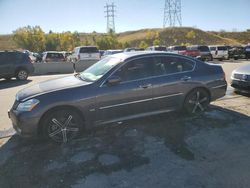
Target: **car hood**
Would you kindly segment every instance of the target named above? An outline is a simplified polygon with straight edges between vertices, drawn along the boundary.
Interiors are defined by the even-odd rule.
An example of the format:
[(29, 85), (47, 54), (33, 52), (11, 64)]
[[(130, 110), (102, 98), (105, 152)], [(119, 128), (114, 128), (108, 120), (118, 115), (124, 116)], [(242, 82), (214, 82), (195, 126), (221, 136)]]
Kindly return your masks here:
[(46, 81), (42, 82), (26, 88), (22, 90), (17, 93), (16, 98), (18, 101), (22, 101), (42, 94), (51, 92), (59, 90), (71, 88), (79, 86), (87, 85), (91, 83), (92, 82), (87, 82), (80, 79), (74, 76), (66, 76), (68, 77), (64, 77)]
[(244, 74), (248, 74), (249, 76), (250, 72), (250, 64), (246, 64), (248, 65), (244, 65), (240, 67), (235, 70), (234, 69), (234, 73)]

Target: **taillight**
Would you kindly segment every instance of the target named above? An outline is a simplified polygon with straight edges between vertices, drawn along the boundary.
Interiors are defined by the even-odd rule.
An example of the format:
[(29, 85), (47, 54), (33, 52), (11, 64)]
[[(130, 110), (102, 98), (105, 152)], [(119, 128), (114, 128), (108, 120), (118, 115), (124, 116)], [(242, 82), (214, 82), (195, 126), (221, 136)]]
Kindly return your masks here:
[(222, 79), (225, 80), (226, 80), (226, 75), (223, 69), (223, 74)]
[(215, 52), (216, 56), (218, 54), (218, 50), (216, 50)]
[(33, 63), (33, 62), (29, 56), (28, 59), (29, 63)]

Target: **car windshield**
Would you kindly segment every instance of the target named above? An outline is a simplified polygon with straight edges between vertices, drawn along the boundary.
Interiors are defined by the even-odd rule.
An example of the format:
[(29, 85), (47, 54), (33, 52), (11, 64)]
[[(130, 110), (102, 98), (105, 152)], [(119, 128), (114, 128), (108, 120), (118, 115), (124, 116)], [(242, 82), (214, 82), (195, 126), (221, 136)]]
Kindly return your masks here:
[(115, 66), (121, 62), (122, 61), (118, 58), (112, 57), (106, 57), (93, 65), (81, 73), (80, 72), (80, 77), (84, 80), (92, 81), (92, 82), (96, 81), (101, 78), (101, 77)]

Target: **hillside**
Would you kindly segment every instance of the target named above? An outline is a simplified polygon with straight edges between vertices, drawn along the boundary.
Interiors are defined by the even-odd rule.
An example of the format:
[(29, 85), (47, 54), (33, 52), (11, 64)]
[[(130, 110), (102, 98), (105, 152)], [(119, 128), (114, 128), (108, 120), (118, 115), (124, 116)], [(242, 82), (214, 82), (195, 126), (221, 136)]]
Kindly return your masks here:
[(236, 45), (241, 43), (236, 38), (230, 39), (232, 38), (225, 38), (216, 34), (203, 31), (198, 29), (191, 28), (187, 28), (181, 27), (183, 28), (177, 28), (155, 29), (146, 29), (137, 31), (129, 32), (122, 33), (118, 35), (121, 42), (127, 42), (131, 44), (132, 46), (136, 46), (143, 40), (152, 46), (154, 38), (156, 35), (160, 40), (162, 44), (168, 46), (174, 45), (178, 45), (201, 44), (207, 45), (214, 44), (225, 44)]
[[(145, 29), (134, 31), (130, 31), (117, 34), (118, 40), (120, 42), (129, 44), (129, 46), (139, 46), (141, 41), (145, 41), (149, 45), (153, 45), (153, 41), (157, 38), (160, 42), (160, 44), (168, 46), (175, 45), (181, 45), (202, 44), (206, 45), (217, 44), (223, 44), (232, 45), (245, 44), (250, 43), (250, 31), (244, 32), (206, 32), (198, 29), (185, 27), (175, 27), (177, 28), (156, 29)], [(104, 34), (102, 33), (98, 33), (92, 32), (94, 33), (80, 33), (80, 39), (82, 45), (95, 45), (97, 40)], [(0, 35), (0, 50), (13, 49), (17, 48), (15, 44), (12, 39), (12, 35)]]
[(219, 36), (226, 38), (230, 38), (231, 39), (236, 40), (241, 43), (244, 44), (250, 43), (250, 30), (249, 30), (245, 32), (210, 32), (212, 33)]

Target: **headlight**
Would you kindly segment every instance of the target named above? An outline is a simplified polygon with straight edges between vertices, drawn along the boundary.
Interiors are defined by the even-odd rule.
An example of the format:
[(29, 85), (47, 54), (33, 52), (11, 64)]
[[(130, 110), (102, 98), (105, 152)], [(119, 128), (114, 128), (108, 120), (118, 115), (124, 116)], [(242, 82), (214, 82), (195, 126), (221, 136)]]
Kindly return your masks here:
[(31, 111), (39, 102), (39, 100), (35, 99), (31, 99), (27, 101), (19, 104), (16, 110), (19, 111)]

